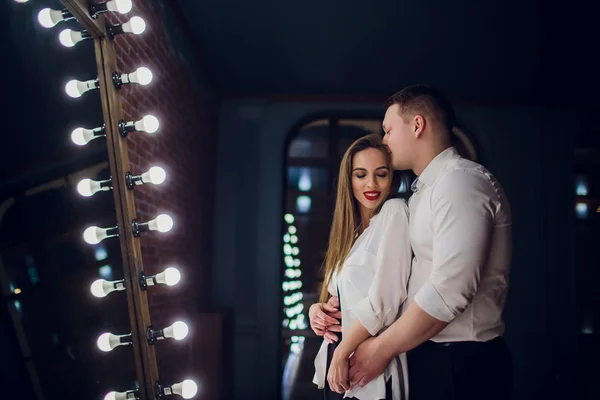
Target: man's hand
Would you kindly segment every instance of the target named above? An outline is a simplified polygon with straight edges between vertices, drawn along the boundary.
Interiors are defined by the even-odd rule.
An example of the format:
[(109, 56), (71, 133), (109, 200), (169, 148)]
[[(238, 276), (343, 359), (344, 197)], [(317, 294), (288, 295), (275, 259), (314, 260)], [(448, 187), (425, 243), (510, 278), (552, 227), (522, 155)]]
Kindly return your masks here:
[(322, 336), (330, 343), (336, 342), (338, 339), (334, 332), (341, 332), (341, 326), (339, 320), (341, 317), (341, 313), (339, 310), (339, 299), (333, 295), (327, 303), (317, 303), (312, 305), (309, 310), (309, 316), (311, 328), (318, 336)]
[(349, 375), (351, 385), (362, 387), (379, 375), (383, 373), (386, 367), (394, 356), (387, 354), (382, 354), (377, 337), (373, 337), (364, 341), (356, 350), (350, 359), (350, 370)]

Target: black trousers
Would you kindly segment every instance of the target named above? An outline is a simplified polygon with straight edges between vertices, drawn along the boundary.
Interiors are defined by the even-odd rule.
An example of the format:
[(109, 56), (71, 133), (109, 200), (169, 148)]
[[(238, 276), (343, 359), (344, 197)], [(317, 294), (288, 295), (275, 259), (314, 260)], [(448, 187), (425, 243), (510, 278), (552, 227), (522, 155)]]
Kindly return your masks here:
[(487, 342), (474, 342), (436, 343), (429, 341), (408, 352), (409, 398), (413, 400), (505, 400), (510, 399), (513, 383), (513, 367), (511, 354), (502, 337), (498, 337)]
[[(356, 399), (353, 397), (344, 399), (344, 394), (339, 394), (331, 390), (327, 380), (327, 374), (326, 376), (324, 392), (324, 400), (349, 400)], [(338, 341), (333, 344), (328, 344), (327, 361), (327, 372), (330, 366), (334, 351), (341, 339), (341, 334), (337, 334), (339, 339)], [(392, 381), (393, 377), (388, 380), (386, 384), (386, 400), (392, 400)]]

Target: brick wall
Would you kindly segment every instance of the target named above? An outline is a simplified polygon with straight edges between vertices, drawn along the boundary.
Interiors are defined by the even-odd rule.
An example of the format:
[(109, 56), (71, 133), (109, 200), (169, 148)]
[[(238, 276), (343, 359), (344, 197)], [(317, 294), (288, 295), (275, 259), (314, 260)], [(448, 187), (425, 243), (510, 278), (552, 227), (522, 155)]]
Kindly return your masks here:
[(144, 172), (154, 165), (162, 166), (167, 171), (167, 180), (161, 185), (144, 185), (136, 188), (135, 197), (139, 220), (148, 220), (163, 212), (172, 216), (175, 222), (173, 230), (166, 234), (142, 235), (142, 245), (145, 270), (149, 273), (160, 272), (168, 264), (177, 264), (182, 274), (181, 284), (173, 288), (154, 288), (151, 292), (152, 313), (181, 304), (204, 306), (208, 305), (212, 241), (212, 221), (216, 170), (217, 104), (216, 96), (205, 89), (200, 89), (201, 74), (190, 60), (194, 53), (181, 54), (171, 38), (177, 37), (177, 25), (167, 23), (165, 15), (172, 11), (159, 1), (136, 0), (132, 11), (126, 16), (108, 15), (109, 20), (123, 22), (134, 16), (141, 16), (147, 23), (146, 31), (141, 35), (126, 34), (117, 36), (115, 42), (119, 72), (131, 72), (143, 65), (153, 71), (153, 81), (149, 86), (124, 85), (121, 91), (125, 120), (137, 120), (148, 114), (154, 114), (160, 121), (160, 129), (156, 134), (134, 133), (129, 136), (129, 153), (131, 169), (134, 174)]

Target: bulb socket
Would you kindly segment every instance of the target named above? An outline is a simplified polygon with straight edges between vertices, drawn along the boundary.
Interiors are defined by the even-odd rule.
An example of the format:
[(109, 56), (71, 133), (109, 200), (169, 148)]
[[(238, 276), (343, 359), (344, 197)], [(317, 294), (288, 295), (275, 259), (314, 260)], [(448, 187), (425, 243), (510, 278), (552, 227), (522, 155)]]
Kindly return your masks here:
[(148, 343), (152, 345), (153, 344), (157, 341), (160, 340), (165, 339), (164, 333), (163, 329), (158, 330), (154, 330), (153, 331), (152, 326), (148, 326), (146, 331), (146, 335)]
[(139, 237), (141, 233), (146, 232), (150, 230), (148, 225), (149, 223), (148, 222), (142, 223), (137, 220), (138, 219), (133, 219), (131, 224), (132, 228), (132, 232), (135, 237)]
[(106, 25), (106, 30), (108, 35), (111, 40), (114, 40), (115, 36), (120, 35), (118, 34), (123, 34), (124, 32), (122, 24), (115, 25), (107, 24)]
[(133, 190), (136, 185), (140, 185), (143, 183), (142, 180), (141, 175), (137, 176), (135, 176), (129, 171), (128, 171), (125, 176), (126, 185), (128, 189)]
[(93, 1), (90, 1), (89, 8), (90, 17), (93, 19), (97, 19), (100, 15), (105, 13), (109, 11), (107, 7), (107, 2), (97, 3)]

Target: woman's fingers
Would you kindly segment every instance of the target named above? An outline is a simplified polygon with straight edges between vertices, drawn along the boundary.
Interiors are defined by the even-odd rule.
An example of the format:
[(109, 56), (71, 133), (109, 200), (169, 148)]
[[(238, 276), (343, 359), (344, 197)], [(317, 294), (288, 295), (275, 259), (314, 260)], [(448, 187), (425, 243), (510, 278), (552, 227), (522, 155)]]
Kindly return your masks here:
[(336, 335), (330, 331), (325, 331), (323, 335), (324, 339), (328, 340), (329, 343), (333, 343), (338, 341), (339, 340), (337, 335)]
[(326, 315), (333, 319), (341, 319), (341, 312), (336, 308), (326, 303), (321, 306), (321, 312), (322, 312), (326, 313)]

